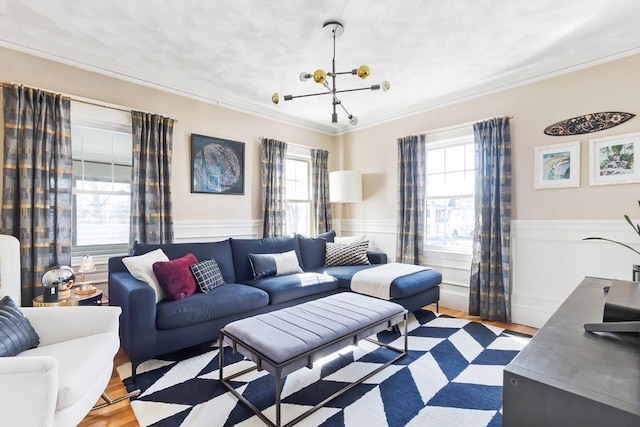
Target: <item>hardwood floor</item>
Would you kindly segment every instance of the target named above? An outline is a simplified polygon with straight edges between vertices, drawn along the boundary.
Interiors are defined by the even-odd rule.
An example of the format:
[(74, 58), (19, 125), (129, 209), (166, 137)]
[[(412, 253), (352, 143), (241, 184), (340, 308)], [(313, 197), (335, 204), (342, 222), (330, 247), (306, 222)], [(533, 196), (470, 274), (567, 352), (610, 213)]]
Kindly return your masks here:
[[(138, 425), (128, 400), (126, 400), (104, 408), (90, 412), (79, 425), (79, 427), (137, 427)], [(533, 335), (537, 332), (537, 328), (511, 323), (481, 321), (483, 323), (525, 334)], [(127, 393), (115, 369), (114, 368), (111, 380), (107, 388), (107, 392), (112, 399)], [(471, 316), (464, 312), (441, 307), (439, 313), (459, 318), (467, 319), (480, 322), (481, 320), (476, 316)], [(114, 361), (114, 366), (118, 366), (129, 361), (122, 350), (118, 352)], [(425, 307), (430, 310), (435, 311), (435, 305)], [(99, 403), (103, 403), (101, 399)]]

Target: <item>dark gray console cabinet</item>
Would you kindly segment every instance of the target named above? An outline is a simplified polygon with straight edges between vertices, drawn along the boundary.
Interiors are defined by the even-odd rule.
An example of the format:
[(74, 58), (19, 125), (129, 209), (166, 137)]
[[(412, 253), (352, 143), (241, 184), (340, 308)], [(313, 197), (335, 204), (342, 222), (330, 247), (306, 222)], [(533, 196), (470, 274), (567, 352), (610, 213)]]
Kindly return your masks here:
[(597, 334), (585, 332), (584, 323), (601, 322), (606, 295), (602, 288), (611, 284), (612, 280), (586, 277), (529, 343), (504, 370), (503, 383), (503, 427), (587, 427), (591, 426), (640, 427), (640, 342), (637, 335), (616, 336), (611, 334)]

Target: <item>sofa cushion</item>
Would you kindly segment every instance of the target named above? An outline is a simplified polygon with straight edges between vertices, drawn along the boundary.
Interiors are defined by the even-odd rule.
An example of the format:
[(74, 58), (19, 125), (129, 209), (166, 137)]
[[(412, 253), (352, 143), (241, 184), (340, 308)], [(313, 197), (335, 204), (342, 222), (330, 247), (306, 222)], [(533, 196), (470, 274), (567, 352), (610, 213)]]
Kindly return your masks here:
[(194, 255), (190, 253), (170, 261), (160, 262), (153, 263), (153, 271), (167, 297), (173, 300), (178, 300), (186, 298), (196, 292), (196, 283), (192, 272), (190, 266), (198, 261)]
[(263, 290), (269, 294), (270, 304), (277, 304), (303, 297), (333, 290), (338, 288), (338, 283), (337, 279), (329, 275), (310, 272), (301, 273), (282, 276), (274, 276), (246, 282), (250, 285)]
[(4, 296), (0, 301), (0, 357), (13, 357), (24, 351), (38, 346), (40, 341), (37, 333), (18, 305), (10, 296)]
[[(118, 335), (114, 333), (102, 333), (39, 347), (21, 353), (18, 357), (49, 356), (57, 359), (58, 371), (58, 393), (56, 403), (56, 412), (74, 405), (85, 396), (86, 392), (95, 384), (96, 367), (106, 367), (111, 365), (113, 355), (117, 352), (120, 345)], [(78, 357), (86, 361), (93, 361), (90, 363), (78, 363)]]
[(275, 276), (279, 276), (303, 272), (299, 264), (295, 251), (292, 250), (287, 252), (276, 254), (248, 254), (253, 273), (253, 278), (257, 280), (264, 277)]
[(156, 303), (165, 298), (164, 290), (163, 290), (158, 281), (153, 270), (153, 263), (161, 261), (169, 261), (169, 259), (162, 249), (157, 249), (140, 255), (122, 258), (122, 261), (132, 275), (137, 279), (149, 284), (151, 288), (155, 291)]
[(244, 283), (253, 279), (253, 273), (248, 254), (259, 254), (282, 253), (294, 250), (298, 259), (298, 263), (302, 264), (301, 260), (300, 249), (297, 237), (293, 235), (291, 236), (281, 236), (258, 239), (237, 239), (231, 238), (230, 240), (236, 277), (235, 282)]
[(302, 260), (302, 266), (305, 271), (312, 270), (324, 266), (326, 254), (326, 244), (328, 240), (319, 236), (313, 237), (297, 234)]
[(327, 241), (325, 265), (329, 266), (352, 265), (363, 265), (370, 264), (367, 255), (368, 241), (363, 241), (349, 244), (331, 243)]
[(320, 238), (329, 242), (334, 242), (335, 236), (336, 238), (336, 232), (333, 230), (328, 231), (323, 233), (321, 233), (314, 237)]
[(156, 325), (159, 330), (178, 328), (241, 313), (245, 313), (269, 305), (269, 294), (255, 287), (232, 283), (226, 283), (213, 289), (207, 293), (197, 293), (188, 298), (177, 301), (164, 300), (156, 306)]
[(368, 265), (337, 266), (325, 266), (312, 270), (315, 272), (322, 274), (327, 274), (334, 277), (338, 280), (338, 284), (340, 288), (350, 289), (350, 285), (352, 276), (358, 271), (376, 266), (377, 265), (370, 264)]
[(215, 259), (223, 276), (225, 282), (232, 283), (236, 281), (233, 261), (231, 249), (230, 240), (228, 239), (222, 241), (214, 242), (183, 243), (161, 244), (147, 244), (135, 242), (133, 249), (133, 255), (140, 255), (159, 248), (163, 250), (167, 255), (169, 259), (174, 259), (185, 255), (191, 253), (200, 261), (211, 259)]
[(201, 291), (206, 293), (218, 286), (224, 284), (224, 279), (216, 262), (213, 258), (208, 260), (201, 261), (190, 266), (190, 268)]

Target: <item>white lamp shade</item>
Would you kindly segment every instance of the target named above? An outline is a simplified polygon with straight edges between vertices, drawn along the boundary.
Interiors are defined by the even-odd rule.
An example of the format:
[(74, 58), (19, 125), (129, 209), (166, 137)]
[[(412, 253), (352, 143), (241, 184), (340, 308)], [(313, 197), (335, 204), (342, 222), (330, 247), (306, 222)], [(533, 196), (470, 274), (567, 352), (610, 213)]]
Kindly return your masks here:
[(79, 267), (78, 268), (78, 272), (83, 273), (91, 272), (95, 272), (96, 268), (95, 263), (91, 255), (84, 255), (81, 259), (81, 263)]
[(358, 202), (362, 201), (362, 177), (360, 172), (351, 170), (342, 170), (329, 173), (330, 191), (330, 203), (345, 203)]

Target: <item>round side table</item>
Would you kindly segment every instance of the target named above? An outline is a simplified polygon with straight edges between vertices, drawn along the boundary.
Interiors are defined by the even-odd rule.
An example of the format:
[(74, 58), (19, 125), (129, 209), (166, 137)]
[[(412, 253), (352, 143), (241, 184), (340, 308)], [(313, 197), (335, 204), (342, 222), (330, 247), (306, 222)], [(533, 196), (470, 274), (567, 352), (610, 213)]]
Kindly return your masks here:
[(71, 306), (100, 306), (103, 292), (99, 289), (96, 289), (96, 291), (90, 294), (84, 295), (78, 295), (72, 292), (70, 297), (53, 302), (43, 302), (43, 297), (40, 295), (33, 299), (33, 307), (48, 307)]

